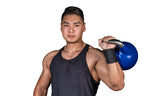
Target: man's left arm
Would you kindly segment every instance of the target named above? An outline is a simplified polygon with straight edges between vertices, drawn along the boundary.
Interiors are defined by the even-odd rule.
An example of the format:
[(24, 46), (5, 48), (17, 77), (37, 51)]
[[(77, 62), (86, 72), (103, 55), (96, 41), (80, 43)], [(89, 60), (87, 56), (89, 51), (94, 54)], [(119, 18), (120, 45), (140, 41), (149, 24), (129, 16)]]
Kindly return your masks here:
[[(113, 90), (119, 90), (123, 88), (124, 86), (124, 75), (123, 71), (120, 66), (117, 60), (116, 59), (115, 57), (114, 59), (115, 52), (114, 54), (113, 50), (115, 47), (115, 45), (113, 44), (107, 44), (102, 42), (102, 41), (106, 41), (112, 39), (114, 39), (114, 37), (108, 36), (106, 37), (105, 37), (99, 40), (99, 44), (100, 46), (103, 50), (109, 49), (109, 51), (107, 50), (107, 56), (108, 54), (107, 58), (105, 52), (100, 52), (98, 61), (96, 65), (96, 70), (99, 78), (107, 85)], [(113, 58), (109, 58), (110, 55)]]

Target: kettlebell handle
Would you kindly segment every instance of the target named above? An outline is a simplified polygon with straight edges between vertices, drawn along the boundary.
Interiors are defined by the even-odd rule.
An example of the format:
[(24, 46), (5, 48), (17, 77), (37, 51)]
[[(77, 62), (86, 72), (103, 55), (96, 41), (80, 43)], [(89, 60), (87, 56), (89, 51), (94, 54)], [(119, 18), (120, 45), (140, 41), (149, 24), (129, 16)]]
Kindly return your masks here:
[(124, 45), (120, 40), (116, 39), (112, 39), (108, 41), (103, 41), (106, 43), (116, 44), (119, 48), (122, 48)]

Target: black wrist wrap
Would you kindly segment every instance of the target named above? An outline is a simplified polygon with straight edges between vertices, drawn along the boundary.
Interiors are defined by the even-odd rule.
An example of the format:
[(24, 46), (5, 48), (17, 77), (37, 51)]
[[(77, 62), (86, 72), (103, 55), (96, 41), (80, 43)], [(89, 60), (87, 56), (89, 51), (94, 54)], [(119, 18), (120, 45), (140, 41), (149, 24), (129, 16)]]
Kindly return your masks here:
[(115, 49), (105, 49), (107, 50), (103, 50), (103, 52), (106, 58), (107, 64), (112, 64), (110, 63), (118, 62), (115, 51)]

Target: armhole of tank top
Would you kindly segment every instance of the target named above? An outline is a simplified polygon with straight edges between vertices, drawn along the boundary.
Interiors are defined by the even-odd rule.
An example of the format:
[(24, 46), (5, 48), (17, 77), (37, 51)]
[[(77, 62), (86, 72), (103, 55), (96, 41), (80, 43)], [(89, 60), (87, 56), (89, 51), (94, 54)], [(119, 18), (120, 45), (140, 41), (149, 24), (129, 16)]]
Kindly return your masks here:
[(96, 81), (93, 77), (90, 71), (88, 65), (86, 57), (87, 59), (87, 53), (89, 49), (89, 45), (88, 48), (88, 49), (85, 56), (85, 65), (87, 69), (88, 73), (90, 77), (95, 83), (97, 86), (99, 83), (99, 81)]
[(86, 65), (88, 73), (90, 77), (95, 83), (97, 86), (99, 83), (99, 81), (96, 81), (91, 74), (91, 73), (88, 66), (87, 62), (86, 60)]
[(60, 54), (64, 47), (60, 49), (55, 55), (56, 56), (53, 56), (52, 60), (51, 60), (49, 68), (51, 72), (51, 66), (53, 66), (53, 64), (55, 57), (59, 54)]

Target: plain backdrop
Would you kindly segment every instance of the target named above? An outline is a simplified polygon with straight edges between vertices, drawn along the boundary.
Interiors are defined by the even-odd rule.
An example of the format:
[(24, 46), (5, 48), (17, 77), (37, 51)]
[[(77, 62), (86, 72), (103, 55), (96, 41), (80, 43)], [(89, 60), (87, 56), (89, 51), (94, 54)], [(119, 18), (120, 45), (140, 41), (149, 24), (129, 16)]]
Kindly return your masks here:
[[(108, 35), (112, 35), (121, 40), (130, 42), (135, 45), (138, 51), (139, 55), (138, 61), (136, 65), (130, 70), (124, 71), (125, 75), (125, 86), (123, 90), (119, 91), (113, 91), (101, 82), (96, 96), (160, 96), (159, 86), (160, 86), (159, 54), (160, 54), (159, 38), (160, 26), (160, 4), (159, 0), (76, 0), (11, 0), (1, 0), (0, 3), (0, 96), (32, 96), (34, 88), (40, 75), (42, 71), (42, 61), (44, 57), (48, 52), (62, 48), (66, 43), (63, 38), (61, 34), (60, 27), (60, 21), (62, 13), (66, 7), (71, 6), (75, 6), (80, 7), (84, 12), (87, 31), (83, 33), (83, 38), (84, 42), (90, 44), (96, 48), (100, 48), (98, 45), (98, 39)], [(48, 90), (48, 96), (51, 96), (51, 87)]]

